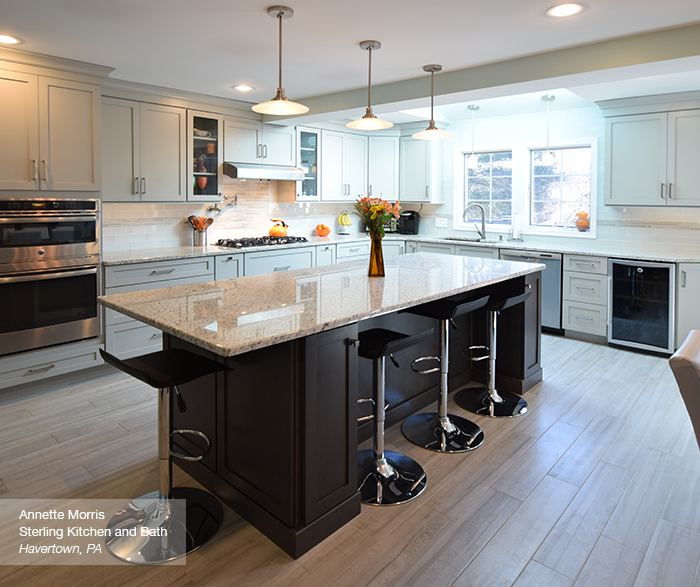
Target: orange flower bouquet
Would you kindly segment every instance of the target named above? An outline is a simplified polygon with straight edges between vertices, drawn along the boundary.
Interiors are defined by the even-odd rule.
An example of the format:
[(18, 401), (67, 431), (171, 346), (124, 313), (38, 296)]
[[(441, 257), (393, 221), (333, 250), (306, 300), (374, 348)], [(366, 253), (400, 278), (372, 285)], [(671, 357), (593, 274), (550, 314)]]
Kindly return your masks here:
[(357, 200), (354, 205), (355, 213), (360, 217), (367, 227), (371, 238), (371, 246), (369, 270), (368, 275), (384, 277), (385, 273), (381, 240), (384, 236), (386, 227), (395, 228), (401, 208), (398, 201), (393, 205), (383, 199), (366, 197)]

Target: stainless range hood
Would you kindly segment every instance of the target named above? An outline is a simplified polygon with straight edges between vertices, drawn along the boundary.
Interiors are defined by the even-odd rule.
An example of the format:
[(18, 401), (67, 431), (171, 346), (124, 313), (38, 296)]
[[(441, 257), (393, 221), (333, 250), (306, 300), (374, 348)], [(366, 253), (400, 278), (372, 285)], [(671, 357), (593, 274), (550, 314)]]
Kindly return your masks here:
[(235, 179), (258, 179), (295, 181), (304, 179), (304, 170), (298, 167), (277, 165), (257, 164), (233, 162), (224, 162), (223, 172), (228, 176)]

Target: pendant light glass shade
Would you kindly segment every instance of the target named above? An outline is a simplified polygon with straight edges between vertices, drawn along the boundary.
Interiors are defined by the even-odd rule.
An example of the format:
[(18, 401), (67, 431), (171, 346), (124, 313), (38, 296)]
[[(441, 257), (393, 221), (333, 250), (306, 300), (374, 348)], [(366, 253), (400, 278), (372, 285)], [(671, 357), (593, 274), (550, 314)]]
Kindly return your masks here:
[(278, 19), (279, 25), (278, 66), (279, 76), (279, 84), (275, 95), (271, 100), (254, 105), (252, 109), (255, 113), (275, 115), (296, 115), (308, 112), (309, 108), (299, 103), (291, 101), (285, 96), (284, 88), (282, 86), (282, 20), (293, 17), (294, 12), (291, 8), (283, 6), (273, 6), (267, 9), (268, 15)]
[(546, 166), (550, 166), (554, 164), (555, 160), (554, 153), (550, 150), (549, 145), (550, 107), (550, 103), (555, 100), (555, 95), (546, 95), (542, 96), (542, 100), (547, 103), (547, 144), (546, 151), (542, 153), (541, 159), (541, 163)]
[(381, 48), (381, 43), (377, 41), (364, 41), (359, 44), (361, 49), (369, 51), (369, 68), (368, 91), (368, 104), (365, 115), (361, 118), (351, 121), (345, 125), (349, 128), (359, 130), (368, 130), (366, 131), (387, 129), (392, 127), (393, 123), (376, 117), (372, 112), (371, 103), (371, 84), (372, 50), (376, 50)]
[(427, 129), (422, 131), (417, 132), (412, 135), (413, 138), (421, 140), (438, 140), (448, 138), (453, 135), (448, 131), (438, 129), (435, 124), (433, 112), (434, 112), (434, 73), (442, 70), (441, 65), (435, 64), (423, 66), (423, 70), (431, 73), (431, 116), (429, 125)]

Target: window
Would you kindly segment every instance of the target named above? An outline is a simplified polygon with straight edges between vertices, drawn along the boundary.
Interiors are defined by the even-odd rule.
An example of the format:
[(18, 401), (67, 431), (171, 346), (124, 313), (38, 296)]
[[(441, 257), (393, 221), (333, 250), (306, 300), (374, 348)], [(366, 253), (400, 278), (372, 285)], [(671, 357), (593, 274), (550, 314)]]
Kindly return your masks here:
[(572, 227), (578, 212), (585, 212), (590, 215), (591, 209), (591, 147), (553, 149), (554, 160), (550, 165), (543, 161), (544, 150), (531, 150), (531, 172), (530, 225), (541, 227)]
[(511, 152), (493, 152), (477, 154), (477, 161), (470, 167), (469, 158), (465, 153), (465, 195), (466, 205), (479, 204), (483, 206), (486, 213), (486, 222), (500, 224), (510, 224), (512, 211), (512, 188), (513, 160)]

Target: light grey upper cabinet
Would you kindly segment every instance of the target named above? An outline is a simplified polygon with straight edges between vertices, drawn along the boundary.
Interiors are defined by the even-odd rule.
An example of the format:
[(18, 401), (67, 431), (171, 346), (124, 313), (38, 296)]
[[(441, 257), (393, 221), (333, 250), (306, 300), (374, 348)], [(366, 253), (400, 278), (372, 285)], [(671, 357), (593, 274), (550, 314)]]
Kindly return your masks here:
[(133, 202), (185, 201), (186, 197), (186, 109), (112, 98), (103, 98), (103, 114), (102, 118), (103, 132), (103, 174), (102, 197), (103, 201)]
[(321, 200), (326, 201), (352, 201), (367, 195), (367, 160), (368, 140), (366, 136), (323, 129), (321, 140)]
[(700, 167), (697, 163), (700, 153), (700, 110), (667, 112), (606, 118), (605, 197), (605, 205), (642, 206), (700, 206)]
[(287, 127), (263, 124), (250, 121), (227, 119), (224, 123), (224, 160), (230, 162), (251, 163), (294, 166), (296, 161), (295, 127)]
[(405, 202), (434, 203), (442, 203), (442, 174), (443, 152), (442, 141), (430, 141), (415, 139), (409, 136), (400, 137), (400, 201)]
[(399, 199), (399, 137), (370, 136), (368, 145), (369, 153), (369, 179), (368, 196), (381, 198), (392, 202)]
[(0, 143), (0, 189), (17, 190), (98, 191), (101, 183), (100, 170), (100, 86), (91, 84), (9, 71), (0, 71), (0, 134), (4, 139)]

